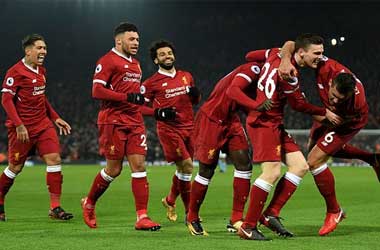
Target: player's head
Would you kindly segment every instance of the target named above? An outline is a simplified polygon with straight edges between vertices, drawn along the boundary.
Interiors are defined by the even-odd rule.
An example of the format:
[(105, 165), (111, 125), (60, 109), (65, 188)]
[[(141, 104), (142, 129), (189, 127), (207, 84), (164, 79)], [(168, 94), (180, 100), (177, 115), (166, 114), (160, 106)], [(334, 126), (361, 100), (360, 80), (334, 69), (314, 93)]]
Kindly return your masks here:
[(348, 73), (340, 73), (333, 79), (329, 90), (329, 101), (330, 105), (338, 105), (343, 102), (344, 102), (348, 99), (351, 98), (355, 91), (356, 87), (356, 81), (352, 74)]
[(134, 24), (123, 22), (118, 25), (114, 30), (114, 36), (116, 49), (117, 49), (125, 54), (129, 56), (132, 55), (136, 55), (139, 47), (139, 36), (137, 28)]
[(25, 53), (25, 58), (29, 64), (33, 66), (42, 65), (47, 54), (47, 47), (44, 39), (41, 35), (35, 34), (30, 34), (32, 35), (27, 35), (22, 41), (22, 47)]
[(157, 41), (153, 42), (150, 48), (150, 54), (151, 58), (155, 64), (167, 70), (169, 70), (173, 68), (175, 60), (175, 49), (172, 43), (169, 42), (164, 40), (159, 40), (161, 41)]
[(295, 43), (295, 53), (299, 56), (300, 60), (299, 64), (301, 67), (305, 66), (313, 68), (317, 68), (318, 64), (321, 60), (323, 56), (324, 48), (323, 44), (324, 42), (323, 38), (317, 35), (308, 33), (307, 33), (300, 35), (296, 38)]

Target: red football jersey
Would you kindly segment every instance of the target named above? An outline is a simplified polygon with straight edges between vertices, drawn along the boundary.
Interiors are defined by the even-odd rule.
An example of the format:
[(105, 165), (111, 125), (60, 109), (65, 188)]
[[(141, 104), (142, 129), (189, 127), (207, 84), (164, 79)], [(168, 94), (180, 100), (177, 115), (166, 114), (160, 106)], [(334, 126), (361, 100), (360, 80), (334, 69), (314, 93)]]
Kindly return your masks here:
[[(24, 125), (35, 128), (32, 130), (42, 130), (51, 124), (47, 114), (45, 90), (46, 86), (46, 76), (45, 78), (46, 71), (44, 67), (39, 66), (35, 69), (25, 63), (25, 59), (22, 59), (8, 70), (3, 83), (1, 92), (12, 94), (17, 113)], [(15, 125), (8, 117), (5, 124), (8, 127), (14, 127)]]
[(368, 105), (366, 101), (365, 93), (364, 88), (362, 84), (359, 79), (354, 76), (356, 80), (356, 85), (355, 94), (349, 99), (345, 102), (340, 104), (337, 106), (331, 107), (329, 103), (328, 94), (332, 81), (338, 74), (343, 72), (353, 74), (350, 70), (341, 64), (334, 60), (326, 57), (324, 57), (323, 61), (320, 62), (317, 69), (317, 85), (321, 101), (325, 107), (331, 109), (335, 113), (339, 115), (343, 118), (351, 120), (349, 124), (344, 125), (352, 128), (361, 127), (367, 123), (368, 115)]
[(206, 114), (209, 118), (218, 122), (224, 122), (232, 118), (232, 116), (235, 112), (238, 106), (236, 103), (227, 96), (226, 92), (233, 79), (236, 77), (241, 77), (245, 79), (251, 83), (256, 85), (257, 80), (260, 73), (260, 68), (262, 65), (255, 62), (251, 62), (241, 65), (236, 68), (231, 72), (220, 80), (219, 80), (207, 101), (203, 104), (200, 110)]
[[(138, 60), (132, 57), (128, 57), (119, 52), (114, 48), (98, 60), (93, 79), (93, 84), (101, 84), (105, 87), (119, 93), (140, 93), (140, 85), (142, 76), (142, 72)], [(143, 123), (143, 118), (140, 110), (140, 106), (132, 103), (127, 102), (127, 100), (120, 102), (101, 100), (101, 106), (98, 117), (98, 124), (107, 124), (130, 125), (139, 124)]]
[(182, 128), (191, 128), (193, 125), (194, 117), (191, 100), (187, 93), (186, 88), (190, 86), (194, 86), (193, 76), (188, 72), (179, 70), (171, 74), (159, 70), (159, 71), (144, 81), (141, 88), (141, 92), (148, 102), (153, 102), (153, 108), (176, 107), (176, 117), (174, 121), (157, 121), (157, 126), (163, 123)]
[[(284, 110), (285, 105), (289, 102), (291, 104), (292, 108), (300, 112), (303, 112), (314, 115), (325, 115), (325, 109), (307, 103), (300, 90), (299, 82), (297, 77), (295, 77), (290, 81), (286, 81), (281, 79), (278, 74), (278, 69), (281, 59), (278, 53), (271, 55), (267, 60), (262, 69), (260, 75), (257, 85), (257, 94), (256, 101), (260, 103), (268, 99), (272, 100), (273, 106), (271, 110), (259, 113), (257, 112), (252, 112), (249, 114), (248, 121), (252, 123), (254, 121), (259, 124), (270, 127), (276, 126), (283, 124)], [(291, 63), (295, 64), (294, 59)]]

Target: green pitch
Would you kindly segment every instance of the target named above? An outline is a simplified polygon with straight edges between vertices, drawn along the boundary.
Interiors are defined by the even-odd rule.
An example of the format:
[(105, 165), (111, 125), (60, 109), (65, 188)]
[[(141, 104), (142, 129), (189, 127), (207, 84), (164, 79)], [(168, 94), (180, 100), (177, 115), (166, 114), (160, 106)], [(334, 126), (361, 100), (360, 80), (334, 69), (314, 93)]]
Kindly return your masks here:
[[(48, 219), (48, 197), (45, 182), (45, 167), (26, 167), (21, 175), (17, 177), (15, 184), (7, 196), (6, 209), (8, 221), (0, 223), (0, 250), (17, 249), (71, 249), (75, 250), (90, 249), (182, 249), (202, 250), (207, 249), (253, 249), (268, 250), (279, 249), (283, 250), (292, 249), (322, 250), (335, 249), (380, 249), (380, 186), (371, 168), (332, 168), (336, 178), (338, 198), (349, 217), (341, 223), (336, 231), (326, 237), (319, 237), (317, 233), (324, 219), (324, 202), (318, 192), (310, 175), (306, 176), (302, 184), (281, 214), (288, 229), (295, 233), (297, 237), (290, 239), (283, 239), (262, 228), (262, 232), (274, 239), (270, 242), (256, 242), (240, 240), (237, 236), (226, 231), (225, 227), (230, 215), (232, 200), (232, 167), (225, 173), (216, 172), (201, 210), (204, 228), (210, 233), (209, 237), (191, 237), (183, 223), (184, 212), (181, 200), (177, 201), (178, 221), (173, 223), (167, 220), (160, 200), (168, 193), (174, 166), (147, 168), (150, 187), (149, 213), (152, 218), (161, 223), (162, 229), (157, 232), (134, 231), (135, 213), (131, 189), (129, 169), (125, 168), (121, 176), (114, 181), (103, 197), (99, 201), (97, 207), (98, 229), (91, 230), (82, 222), (80, 200), (88, 191), (95, 175), (100, 170), (100, 166), (64, 166), (64, 181), (62, 205), (66, 210), (74, 213), (74, 219), (68, 222), (55, 221)], [(258, 175), (258, 167), (255, 167), (254, 178)], [(0, 167), (1, 173), (5, 167)]]

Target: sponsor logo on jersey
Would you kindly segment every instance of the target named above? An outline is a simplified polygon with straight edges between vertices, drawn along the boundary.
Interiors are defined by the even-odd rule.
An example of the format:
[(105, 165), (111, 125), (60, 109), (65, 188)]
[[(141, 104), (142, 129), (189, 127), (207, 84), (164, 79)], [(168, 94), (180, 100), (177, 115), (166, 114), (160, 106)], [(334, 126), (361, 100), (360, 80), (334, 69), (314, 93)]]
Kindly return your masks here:
[(170, 89), (166, 89), (165, 91), (166, 95), (165, 93), (165, 98), (169, 98), (185, 94), (187, 94), (186, 87), (187, 86), (180, 86), (182, 87), (178, 87)]
[(123, 76), (123, 81), (130, 82), (135, 82), (140, 83), (141, 79), (141, 74), (139, 73), (134, 73), (126, 72), (124, 78)]
[(47, 86), (43, 85), (41, 86), (36, 86), (33, 88), (33, 92), (32, 95), (34, 96), (44, 94), (45, 90), (45, 87)]

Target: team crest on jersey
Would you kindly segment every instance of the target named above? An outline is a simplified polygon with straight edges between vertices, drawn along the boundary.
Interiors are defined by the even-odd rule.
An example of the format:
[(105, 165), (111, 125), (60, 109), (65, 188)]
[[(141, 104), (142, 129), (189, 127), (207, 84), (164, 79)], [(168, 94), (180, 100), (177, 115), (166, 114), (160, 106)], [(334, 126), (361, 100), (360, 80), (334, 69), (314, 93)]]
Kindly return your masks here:
[(281, 145), (277, 145), (276, 148), (276, 155), (279, 156), (281, 155)]
[(110, 153), (111, 155), (115, 155), (115, 145), (111, 145), (110, 148)]
[(14, 154), (15, 161), (19, 161), (19, 159), (20, 153), (18, 152)]
[(187, 78), (184, 76), (182, 78), (183, 83), (186, 85), (188, 84)]
[(254, 65), (251, 67), (251, 71), (255, 73), (256, 74), (260, 74), (260, 68), (258, 66)]
[(6, 85), (11, 86), (14, 84), (14, 78), (10, 77), (8, 77), (6, 81)]
[(215, 154), (215, 149), (210, 149), (208, 152), (208, 159), (213, 159)]
[(176, 151), (177, 155), (181, 157), (182, 156), (182, 152), (180, 148), (177, 148)]
[(102, 68), (102, 65), (100, 64), (99, 63), (96, 67), (95, 71), (96, 75), (97, 73), (101, 72)]

